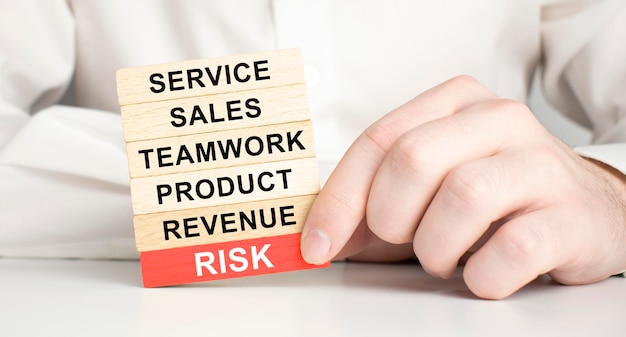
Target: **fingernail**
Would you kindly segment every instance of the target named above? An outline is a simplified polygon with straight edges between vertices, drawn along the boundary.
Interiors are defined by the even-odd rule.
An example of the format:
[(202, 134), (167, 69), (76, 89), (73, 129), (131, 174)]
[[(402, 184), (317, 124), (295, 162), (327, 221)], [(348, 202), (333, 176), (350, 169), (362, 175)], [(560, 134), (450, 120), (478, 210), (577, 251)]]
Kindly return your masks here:
[(307, 263), (314, 264), (322, 264), (327, 262), (327, 256), (330, 249), (330, 241), (327, 234), (321, 229), (314, 228), (310, 230), (302, 236), (301, 245), (301, 252), (302, 256)]

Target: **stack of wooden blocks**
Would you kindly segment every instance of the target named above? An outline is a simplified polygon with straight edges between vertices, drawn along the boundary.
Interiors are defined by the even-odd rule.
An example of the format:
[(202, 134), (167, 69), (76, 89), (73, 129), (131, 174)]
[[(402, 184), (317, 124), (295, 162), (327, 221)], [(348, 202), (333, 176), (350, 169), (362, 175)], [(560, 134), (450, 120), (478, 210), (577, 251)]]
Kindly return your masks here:
[(301, 53), (296, 48), (276, 51), (123, 69), (117, 72), (118, 95), (128, 158), (136, 244), (139, 251), (144, 287), (154, 287), (322, 267), (305, 263), (300, 254), (300, 234), (310, 206), (320, 189)]

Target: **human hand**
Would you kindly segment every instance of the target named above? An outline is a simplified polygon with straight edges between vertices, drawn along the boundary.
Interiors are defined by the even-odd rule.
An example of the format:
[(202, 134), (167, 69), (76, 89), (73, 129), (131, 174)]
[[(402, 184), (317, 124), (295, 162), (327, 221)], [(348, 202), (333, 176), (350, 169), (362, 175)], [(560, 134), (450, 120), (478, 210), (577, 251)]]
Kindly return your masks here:
[(538, 276), (547, 273), (556, 281), (566, 284), (580, 284), (598, 281), (626, 269), (626, 178), (620, 173), (599, 163), (582, 158), (548, 132), (524, 104), (500, 98), (470, 77), (460, 76), (427, 91), (383, 117), (368, 128), (350, 147), (313, 204), (303, 230), (301, 249), (306, 262), (321, 264), (337, 256), (347, 256), (366, 250), (373, 242), (381, 252), (380, 240), (393, 244), (412, 244), (413, 250), (426, 272), (444, 278), (451, 277), (464, 253), (473, 252), (465, 264), (463, 277), (470, 290), (482, 298), (499, 299), (508, 296)]

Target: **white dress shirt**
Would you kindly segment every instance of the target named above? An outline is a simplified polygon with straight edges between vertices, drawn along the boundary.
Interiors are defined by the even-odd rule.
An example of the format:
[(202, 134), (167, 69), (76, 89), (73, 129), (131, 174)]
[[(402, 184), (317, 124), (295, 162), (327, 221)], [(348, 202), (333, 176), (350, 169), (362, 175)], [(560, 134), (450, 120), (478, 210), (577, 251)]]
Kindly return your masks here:
[(128, 170), (115, 87), (115, 72), (118, 68), (294, 47), (302, 47), (319, 162), (323, 181), (354, 139), (373, 121), (426, 89), (458, 74), (470, 74), (502, 97), (525, 101), (535, 69), (542, 64), (541, 81), (546, 97), (562, 113), (591, 131), (593, 144), (577, 150), (582, 154), (603, 161), (626, 173), (626, 8), (624, 0), (571, 1), (563, 0), (530, 1), (522, 0), (435, 1), (229, 0), (217, 1), (93, 0), (0, 1), (0, 256), (29, 256), (107, 258), (137, 258), (134, 244)]

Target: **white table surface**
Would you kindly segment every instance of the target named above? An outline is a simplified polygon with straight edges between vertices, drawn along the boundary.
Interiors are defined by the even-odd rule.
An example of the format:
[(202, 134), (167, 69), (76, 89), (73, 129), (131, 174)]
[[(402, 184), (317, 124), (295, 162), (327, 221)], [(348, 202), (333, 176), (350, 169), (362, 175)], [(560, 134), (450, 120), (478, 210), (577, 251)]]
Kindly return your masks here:
[(626, 279), (616, 277), (597, 284), (572, 287), (560, 286), (545, 278), (541, 278), (514, 295), (502, 301), (489, 301), (476, 299), (464, 285), (459, 272), (454, 278), (444, 281), (430, 277), (415, 265), (388, 265), (335, 263), (328, 269), (303, 271), (164, 288), (144, 289), (141, 285), (139, 263), (135, 261), (104, 261), (0, 259), (0, 336), (234, 336), (519, 336), (626, 336)]

